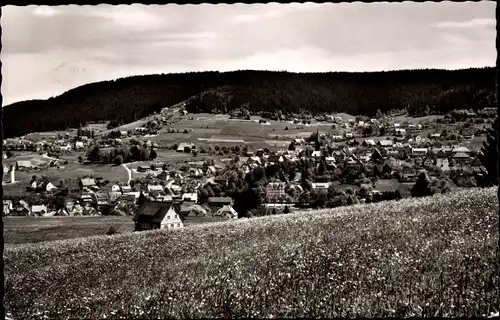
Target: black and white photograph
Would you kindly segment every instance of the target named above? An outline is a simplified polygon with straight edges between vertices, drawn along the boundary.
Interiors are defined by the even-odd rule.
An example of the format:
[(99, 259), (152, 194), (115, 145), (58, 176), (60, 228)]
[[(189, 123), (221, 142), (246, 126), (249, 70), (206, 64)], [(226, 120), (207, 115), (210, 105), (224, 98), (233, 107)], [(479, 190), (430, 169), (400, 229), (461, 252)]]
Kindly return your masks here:
[(500, 303), (497, 62), (495, 1), (457, 2), (310, 3), (114, 5), (3, 5), (1, 11), (2, 168), (4, 296), (5, 319), (18, 319), (365, 318), (499, 317)]

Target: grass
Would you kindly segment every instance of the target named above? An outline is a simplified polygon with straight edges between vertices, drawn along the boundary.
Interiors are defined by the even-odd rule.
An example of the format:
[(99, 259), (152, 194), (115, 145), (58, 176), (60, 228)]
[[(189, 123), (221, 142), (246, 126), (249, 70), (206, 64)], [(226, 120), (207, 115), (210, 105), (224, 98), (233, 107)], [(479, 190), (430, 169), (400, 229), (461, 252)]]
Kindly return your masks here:
[(14, 318), (138, 318), (255, 317), (259, 318), (282, 317), (436, 317), (480, 316), (498, 311), (499, 300), (498, 227), (498, 204), (495, 188), (458, 190), (448, 195), (348, 207), (195, 226), (175, 231), (156, 231), (24, 245), (7, 245), (4, 252), (5, 266), (5, 307)]
[(52, 217), (48, 218), (32, 217), (4, 217), (4, 240), (6, 244), (36, 243), (38, 242), (60, 240), (83, 237), (103, 235), (111, 225), (120, 233), (131, 233), (135, 227), (131, 216), (84, 216), (82, 217)]
[[(20, 244), (35, 243), (47, 241), (63, 240), (86, 237), (104, 235), (111, 225), (121, 234), (130, 233), (134, 231), (134, 224), (131, 216), (81, 216), (49, 217), (45, 218), (39, 217), (9, 217), (3, 217), (4, 223), (4, 240), (6, 244)], [(184, 222), (185, 226), (189, 226), (197, 224), (218, 222), (224, 220), (223, 218), (216, 218), (208, 217), (206, 218), (190, 218), (190, 220)]]

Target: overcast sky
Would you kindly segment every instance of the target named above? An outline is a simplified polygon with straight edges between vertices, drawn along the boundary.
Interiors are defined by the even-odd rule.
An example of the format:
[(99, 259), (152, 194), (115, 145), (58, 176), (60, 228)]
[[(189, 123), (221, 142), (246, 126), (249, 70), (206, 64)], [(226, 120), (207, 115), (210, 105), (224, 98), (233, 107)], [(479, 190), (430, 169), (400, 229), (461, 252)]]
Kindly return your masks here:
[(456, 3), (451, 2), (401, 3), (292, 4), (216, 5), (109, 6), (7, 6), (2, 8), (2, 84), (3, 106), (21, 100), (50, 97), (86, 83), (112, 79), (130, 75), (211, 70), (227, 71), (240, 69), (283, 70), (299, 72), (346, 71), (369, 71), (426, 68), (440, 68), (449, 69), (494, 66), (496, 60), (495, 37), (495, 1)]

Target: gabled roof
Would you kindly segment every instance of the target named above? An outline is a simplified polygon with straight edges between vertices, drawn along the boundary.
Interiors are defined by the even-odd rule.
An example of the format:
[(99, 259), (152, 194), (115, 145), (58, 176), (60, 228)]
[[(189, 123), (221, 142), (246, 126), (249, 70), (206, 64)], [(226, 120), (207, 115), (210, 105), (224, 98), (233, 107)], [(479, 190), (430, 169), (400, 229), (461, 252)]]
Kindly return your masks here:
[(238, 213), (235, 211), (233, 207), (228, 205), (224, 205), (223, 207), (218, 210), (217, 211), (216, 215), (219, 216), (225, 216), (229, 215), (233, 218), (234, 218), (238, 217)]
[(467, 154), (463, 152), (458, 152), (452, 157), (455, 158), (469, 158), (471, 157)]
[(150, 191), (163, 191), (163, 189), (164, 187), (160, 185), (149, 185), (147, 187), (149, 192)]
[(469, 153), (470, 151), (469, 149), (463, 146), (459, 146), (452, 149), (453, 154), (454, 153)]
[(393, 144), (394, 143), (390, 140), (379, 140), (378, 143), (382, 146), (389, 146)]
[(38, 212), (47, 212), (47, 207), (44, 205), (33, 205), (31, 210), (33, 213)]
[(94, 186), (95, 184), (95, 179), (93, 178), (84, 178), (80, 180), (81, 183), (83, 187), (87, 186)]
[(233, 201), (231, 197), (209, 197), (208, 202), (211, 203), (232, 203), (232, 201)]
[(161, 222), (167, 213), (170, 209), (174, 209), (172, 202), (162, 202), (146, 201), (138, 210), (135, 215), (133, 219), (136, 222), (157, 223), (161, 223)]
[(32, 167), (32, 162), (28, 160), (19, 160), (17, 161), (16, 162), (17, 166), (20, 167)]

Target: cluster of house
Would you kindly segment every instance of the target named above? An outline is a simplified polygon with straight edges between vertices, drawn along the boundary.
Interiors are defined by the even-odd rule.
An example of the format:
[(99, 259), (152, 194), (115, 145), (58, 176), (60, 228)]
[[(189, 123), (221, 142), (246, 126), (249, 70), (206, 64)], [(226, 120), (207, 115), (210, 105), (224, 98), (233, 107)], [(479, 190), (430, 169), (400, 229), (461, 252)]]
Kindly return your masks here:
[(37, 152), (46, 151), (50, 151), (69, 152), (73, 150), (80, 151), (85, 150), (91, 142), (91, 139), (87, 137), (81, 137), (81, 140), (77, 141), (70, 138), (68, 133), (64, 138), (59, 139), (49, 140), (33, 141), (25, 139), (19, 139), (17, 138), (4, 140), (3, 149), (13, 151), (33, 151)]

